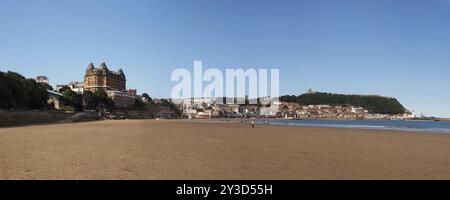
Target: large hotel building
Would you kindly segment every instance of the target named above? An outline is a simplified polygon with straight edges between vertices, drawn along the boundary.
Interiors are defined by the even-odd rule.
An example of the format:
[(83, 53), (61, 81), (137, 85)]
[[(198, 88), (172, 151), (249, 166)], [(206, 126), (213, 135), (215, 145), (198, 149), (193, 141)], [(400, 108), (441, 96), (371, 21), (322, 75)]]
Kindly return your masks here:
[(117, 72), (113, 71), (110, 71), (107, 67), (105, 63), (101, 63), (99, 67), (97, 68), (94, 67), (93, 63), (89, 63), (86, 73), (84, 77), (84, 86), (86, 90), (89, 90), (94, 92), (98, 90), (102, 90), (106, 91), (109, 90), (126, 91), (126, 79), (124, 73), (120, 68)]
[(134, 105), (138, 97), (135, 90), (126, 91), (126, 79), (124, 73), (120, 68), (118, 71), (112, 71), (108, 69), (105, 63), (101, 63), (99, 67), (95, 68), (93, 63), (90, 63), (86, 71), (84, 78), (84, 89), (94, 92), (99, 90), (103, 90), (107, 93), (108, 97), (112, 98), (117, 108), (126, 108)]

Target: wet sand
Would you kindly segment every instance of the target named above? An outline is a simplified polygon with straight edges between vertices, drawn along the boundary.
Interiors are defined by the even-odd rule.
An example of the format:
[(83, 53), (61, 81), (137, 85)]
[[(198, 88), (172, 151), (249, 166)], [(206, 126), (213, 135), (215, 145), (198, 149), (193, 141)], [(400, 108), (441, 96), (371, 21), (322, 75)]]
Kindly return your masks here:
[(0, 128), (0, 179), (226, 179), (450, 179), (450, 135), (438, 134), (319, 128), (270, 126), (257, 125), (253, 130), (249, 125), (236, 122), (231, 123), (141, 120), (125, 120), (123, 121), (103, 121), (80, 123), (28, 126), (24, 127)]

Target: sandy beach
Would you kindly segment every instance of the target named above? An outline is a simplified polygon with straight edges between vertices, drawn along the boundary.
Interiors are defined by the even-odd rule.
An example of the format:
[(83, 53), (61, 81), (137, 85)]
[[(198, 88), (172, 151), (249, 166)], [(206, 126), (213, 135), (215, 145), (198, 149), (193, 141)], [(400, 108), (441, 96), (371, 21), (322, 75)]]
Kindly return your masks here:
[(42, 125), (5, 128), (0, 128), (0, 179), (226, 179), (450, 179), (450, 135), (438, 134), (319, 128), (273, 126), (267, 125), (258, 125), (253, 129), (247, 124), (237, 123), (197, 122), (154, 120), (126, 120), (122, 121), (102, 121), (81, 123)]

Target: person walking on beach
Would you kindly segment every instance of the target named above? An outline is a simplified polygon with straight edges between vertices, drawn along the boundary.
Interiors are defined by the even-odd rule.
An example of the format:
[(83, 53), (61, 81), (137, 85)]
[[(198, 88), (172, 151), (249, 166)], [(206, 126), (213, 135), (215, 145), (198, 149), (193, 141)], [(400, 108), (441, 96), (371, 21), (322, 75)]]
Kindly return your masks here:
[(254, 128), (255, 127), (255, 123), (253, 119), (251, 122), (251, 127)]

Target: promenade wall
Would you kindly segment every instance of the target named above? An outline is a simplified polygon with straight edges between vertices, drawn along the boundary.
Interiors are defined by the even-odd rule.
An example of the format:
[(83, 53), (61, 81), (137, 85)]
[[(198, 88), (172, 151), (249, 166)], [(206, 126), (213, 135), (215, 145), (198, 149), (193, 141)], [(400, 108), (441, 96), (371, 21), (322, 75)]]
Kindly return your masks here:
[(155, 117), (155, 112), (153, 111), (141, 111), (123, 110), (117, 110), (115, 111), (110, 113), (110, 117), (113, 119), (154, 119)]
[(87, 121), (98, 120), (98, 115), (95, 113), (86, 113), (79, 117), (75, 119), (70, 119), (77, 114), (54, 111), (18, 111), (0, 110), (0, 127), (13, 126), (35, 124), (39, 124), (59, 122), (66, 122)]

